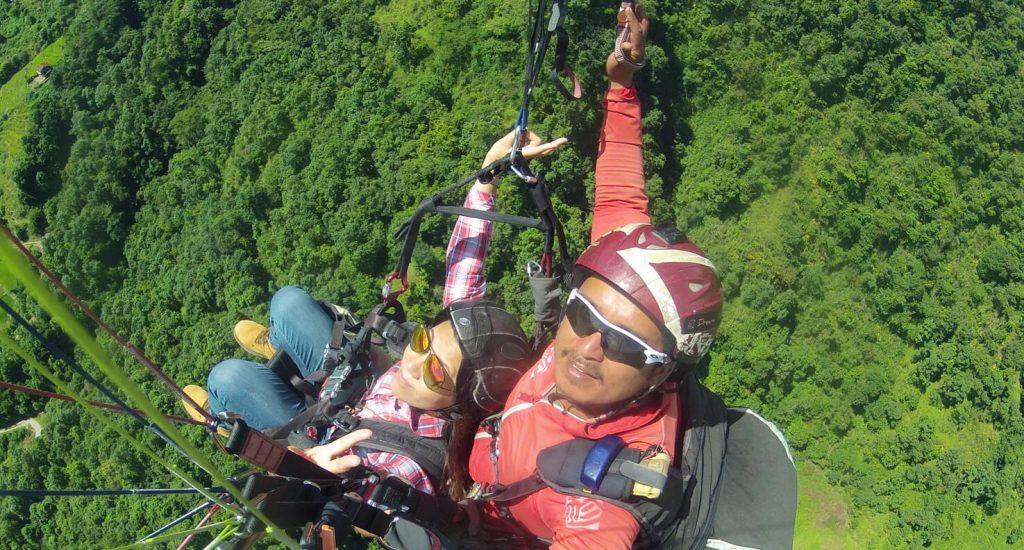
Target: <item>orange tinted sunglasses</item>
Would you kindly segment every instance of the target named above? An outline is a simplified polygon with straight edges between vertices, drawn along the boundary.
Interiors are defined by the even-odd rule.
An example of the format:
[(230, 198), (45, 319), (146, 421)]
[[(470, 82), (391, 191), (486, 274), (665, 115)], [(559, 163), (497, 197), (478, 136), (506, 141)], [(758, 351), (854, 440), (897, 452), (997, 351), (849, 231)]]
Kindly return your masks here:
[(455, 393), (455, 383), (431, 348), (430, 332), (422, 325), (417, 325), (412, 334), (410, 345), (413, 352), (420, 354), (426, 353), (422, 367), (423, 379), (428, 389), (437, 393)]

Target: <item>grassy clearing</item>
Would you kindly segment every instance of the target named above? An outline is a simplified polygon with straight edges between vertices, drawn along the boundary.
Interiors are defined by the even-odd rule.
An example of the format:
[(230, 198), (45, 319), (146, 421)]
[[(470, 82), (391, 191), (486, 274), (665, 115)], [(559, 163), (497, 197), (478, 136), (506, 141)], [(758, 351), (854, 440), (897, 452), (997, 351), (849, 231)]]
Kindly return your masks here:
[(841, 490), (828, 484), (823, 469), (812, 463), (798, 460), (798, 479), (799, 491), (794, 548), (800, 550), (856, 550), (872, 547), (871, 540), (883, 532), (884, 517), (852, 517), (849, 503)]
[[(48, 46), (19, 71), (7, 82), (0, 87), (0, 205), (4, 219), (8, 224), (17, 225), (19, 220), (22, 202), (18, 190), (13, 183), (13, 174), (24, 153), (22, 141), (29, 128), (29, 114), (33, 100), (33, 88), (39, 84), (32, 84), (36, 66), (41, 63), (47, 63), (56, 67), (62, 56), (65, 41), (63, 37)], [(43, 82), (42, 86), (51, 85)]]

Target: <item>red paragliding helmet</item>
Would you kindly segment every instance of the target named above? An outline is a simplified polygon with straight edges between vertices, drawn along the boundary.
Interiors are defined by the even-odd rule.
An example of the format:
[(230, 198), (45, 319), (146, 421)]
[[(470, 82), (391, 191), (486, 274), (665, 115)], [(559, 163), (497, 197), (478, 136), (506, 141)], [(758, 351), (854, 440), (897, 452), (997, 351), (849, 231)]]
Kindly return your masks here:
[(610, 231), (584, 251), (577, 261), (573, 272), (573, 284), (579, 286), (587, 276), (598, 276), (618, 289), (649, 315), (659, 326), (666, 337), (666, 353), (674, 357), (678, 363), (692, 364), (700, 360), (711, 345), (720, 323), (724, 296), (716, 268), (699, 247), (687, 240), (676, 240), (666, 231), (662, 231), (648, 224), (632, 224)]

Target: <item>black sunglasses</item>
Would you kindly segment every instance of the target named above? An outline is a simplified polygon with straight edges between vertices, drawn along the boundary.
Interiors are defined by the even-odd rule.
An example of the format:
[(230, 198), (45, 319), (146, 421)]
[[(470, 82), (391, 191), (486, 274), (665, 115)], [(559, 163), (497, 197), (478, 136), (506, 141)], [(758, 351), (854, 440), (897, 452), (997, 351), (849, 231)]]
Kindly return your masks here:
[(670, 356), (651, 347), (636, 335), (605, 320), (595, 308), (577, 290), (573, 288), (565, 307), (565, 317), (569, 322), (574, 332), (582, 338), (596, 332), (601, 334), (601, 345), (607, 358), (638, 368), (654, 364), (666, 363), (672, 360)]

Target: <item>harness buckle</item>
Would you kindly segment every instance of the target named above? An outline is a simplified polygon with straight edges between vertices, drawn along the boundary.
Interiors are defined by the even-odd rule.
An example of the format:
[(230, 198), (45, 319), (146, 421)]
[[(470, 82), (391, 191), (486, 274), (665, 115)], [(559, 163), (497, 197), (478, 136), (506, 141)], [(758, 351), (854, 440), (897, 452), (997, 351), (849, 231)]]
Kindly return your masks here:
[(467, 497), (474, 500), (487, 500), (494, 496), (504, 488), (504, 486), (497, 482), (478, 482), (473, 485)]
[(526, 264), (526, 271), (529, 278), (533, 278), (535, 271), (539, 276), (542, 272), (542, 266), (537, 261), (533, 260), (529, 260)]
[(408, 512), (414, 508), (414, 502), (410, 502), (410, 498), (413, 494), (411, 486), (394, 477), (388, 477), (374, 488), (367, 502), (371, 506), (383, 511), (388, 514)]
[(515, 175), (528, 184), (533, 185), (538, 182), (538, 177), (525, 166), (514, 162), (514, 163), (510, 165), (510, 169)]
[(525, 182), (531, 185), (535, 185), (538, 181), (538, 177), (528, 168), (526, 159), (522, 153), (521, 149), (512, 152), (510, 156), (510, 168), (513, 173)]
[(359, 418), (344, 411), (331, 421), (333, 425), (346, 434), (350, 433), (356, 429), (359, 426), (360, 422)]

